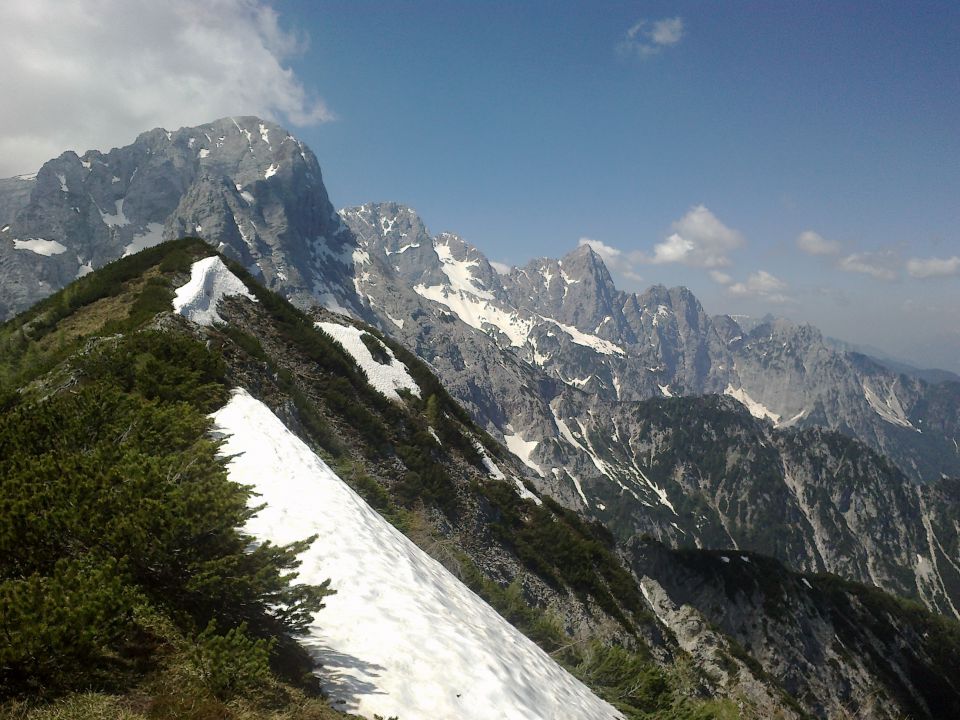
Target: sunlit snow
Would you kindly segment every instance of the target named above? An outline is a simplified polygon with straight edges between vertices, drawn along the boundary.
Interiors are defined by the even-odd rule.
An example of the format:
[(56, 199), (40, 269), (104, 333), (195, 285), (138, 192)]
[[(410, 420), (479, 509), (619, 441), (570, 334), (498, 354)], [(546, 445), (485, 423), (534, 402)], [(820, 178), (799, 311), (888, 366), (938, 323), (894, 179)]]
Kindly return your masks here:
[(414, 291), (423, 297), (434, 301), (446, 307), (457, 315), (461, 321), (474, 328), (486, 332), (485, 325), (491, 325), (499, 329), (509, 338), (511, 345), (519, 347), (525, 344), (533, 325), (531, 321), (520, 317), (517, 313), (505, 311), (470, 294), (454, 290), (447, 286), (441, 285), (428, 287), (421, 284), (414, 287)]
[(909, 420), (901, 404), (894, 391), (893, 385), (887, 388), (886, 397), (881, 397), (870, 385), (867, 381), (863, 381), (863, 389), (865, 398), (872, 409), (884, 420), (892, 424), (912, 429), (916, 429)]
[(466, 720), (552, 720), (558, 718), (597, 720), (621, 717), (611, 706), (599, 699), (451, 575), (371, 509), (263, 405), (243, 391), (236, 391), (228, 404), (214, 415), (215, 429), (228, 437), (221, 451), (229, 460), (230, 479), (252, 487), (266, 507), (247, 523), (246, 530), (259, 539), (284, 544), (316, 534), (318, 538), (301, 556), (300, 581), (317, 583), (329, 578), (337, 594), (328, 597), (303, 643), (323, 665), (318, 675), (336, 706), (368, 718), (398, 716), (404, 720), (455, 718)]
[(761, 419), (768, 418), (777, 424), (780, 420), (780, 415), (771, 411), (762, 404), (752, 399), (745, 389), (741, 388), (735, 388), (729, 383), (723, 393), (729, 396), (736, 400), (746, 407), (752, 416)]
[(28, 238), (26, 239), (13, 239), (14, 248), (18, 250), (27, 250), (39, 255), (48, 256), (57, 255), (64, 252), (68, 249), (58, 241), (41, 239), (42, 238)]
[(543, 470), (531, 459), (531, 455), (538, 444), (538, 441), (525, 442), (519, 433), (512, 433), (512, 428), (508, 427), (511, 431), (511, 434), (505, 434), (504, 438), (507, 448), (525, 464), (536, 472), (542, 477), (544, 474)]
[(115, 213), (107, 213), (100, 209), (100, 214), (102, 219), (105, 224), (111, 227), (122, 227), (131, 223), (125, 215), (123, 210), (124, 198), (115, 201)]
[(155, 222), (153, 223), (148, 223), (142, 231), (134, 235), (131, 241), (124, 248), (123, 256), (125, 257), (136, 253), (144, 249), (154, 246), (163, 242), (163, 224)]
[(200, 325), (210, 325), (216, 322), (224, 322), (217, 312), (217, 304), (221, 298), (236, 295), (244, 296), (255, 302), (257, 301), (242, 281), (231, 272), (218, 256), (211, 256), (193, 263), (191, 270), (191, 278), (187, 283), (176, 290), (173, 307), (177, 313)]
[(405, 365), (395, 357), (391, 349), (382, 344), (383, 349), (390, 359), (389, 364), (383, 364), (376, 361), (360, 337), (365, 333), (358, 328), (329, 322), (317, 322), (316, 326), (334, 338), (354, 359), (364, 371), (370, 384), (382, 394), (396, 401), (402, 400), (397, 390), (405, 389), (420, 398), (420, 389), (409, 373)]
[(441, 262), (441, 269), (447, 276), (452, 288), (487, 300), (493, 299), (493, 294), (478, 286), (472, 272), (472, 268), (478, 267), (479, 263), (475, 260), (469, 261), (462, 261), (454, 259), (449, 243), (441, 242), (439, 238), (434, 245), (434, 249)]

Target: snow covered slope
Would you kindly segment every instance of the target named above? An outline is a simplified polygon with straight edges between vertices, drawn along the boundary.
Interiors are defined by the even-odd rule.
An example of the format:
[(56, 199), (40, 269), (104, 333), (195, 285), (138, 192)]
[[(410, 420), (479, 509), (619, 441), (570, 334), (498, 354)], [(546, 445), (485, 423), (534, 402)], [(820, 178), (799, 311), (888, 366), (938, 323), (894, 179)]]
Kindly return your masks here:
[(314, 325), (335, 339), (355, 360), (365, 373), (370, 384), (378, 391), (393, 400), (400, 401), (401, 398), (397, 391), (403, 389), (409, 390), (415, 397), (420, 397), (420, 389), (403, 363), (395, 357), (390, 349), (378, 341), (383, 351), (389, 359), (389, 363), (377, 362), (361, 338), (364, 333), (358, 328), (330, 322), (318, 322)]
[(222, 319), (217, 312), (217, 304), (221, 298), (234, 295), (241, 295), (255, 302), (257, 301), (241, 280), (228, 269), (219, 256), (214, 255), (195, 262), (191, 267), (191, 278), (187, 283), (176, 290), (173, 307), (177, 313), (200, 325), (210, 325), (216, 322), (223, 323)]
[(621, 717), (613, 708), (560, 668), (553, 660), (375, 512), (339, 478), (263, 404), (239, 389), (226, 406), (214, 414), (215, 427), (228, 438), (221, 452), (230, 459), (230, 478), (253, 487), (267, 507), (250, 521), (247, 530), (256, 537), (283, 544), (315, 534), (319, 537), (302, 556), (301, 580), (318, 583), (329, 577), (336, 592), (317, 616), (305, 645), (322, 661), (325, 690), (345, 709), (368, 717), (397, 715), (404, 720), (455, 718), (468, 720), (601, 719)]

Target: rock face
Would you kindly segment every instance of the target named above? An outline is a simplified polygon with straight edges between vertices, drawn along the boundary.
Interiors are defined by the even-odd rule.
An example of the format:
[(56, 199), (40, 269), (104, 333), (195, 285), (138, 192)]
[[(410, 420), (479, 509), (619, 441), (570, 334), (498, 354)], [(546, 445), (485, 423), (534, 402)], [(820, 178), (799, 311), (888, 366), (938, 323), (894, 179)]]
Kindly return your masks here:
[[(732, 317), (709, 317), (689, 290), (656, 286), (637, 296), (617, 291), (599, 256), (586, 246), (559, 260), (541, 259), (499, 275), (478, 250), (450, 232), (432, 237), (412, 210), (395, 204), (372, 204), (340, 211), (367, 256), (357, 271), (357, 288), (385, 331), (397, 336), (432, 365), (455, 396), (526, 465), (539, 489), (602, 521), (623, 539), (645, 533), (674, 546), (747, 548), (769, 553), (801, 570), (834, 572), (917, 598), (947, 614), (955, 615), (960, 598), (952, 578), (959, 557), (937, 546), (956, 535), (949, 521), (930, 531), (933, 487), (920, 488), (913, 481), (960, 472), (956, 445), (960, 385), (937, 385), (895, 373), (862, 355), (835, 350), (816, 329), (767, 318), (742, 327)], [(896, 467), (868, 448), (897, 460)]]
[[(638, 295), (617, 291), (600, 257), (586, 245), (559, 260), (538, 259), (500, 276), (479, 251), (457, 236), (446, 232), (431, 238), (422, 221), (408, 208), (389, 203), (342, 210), (342, 216), (368, 255), (387, 261), (358, 272), (358, 286), (385, 326), (409, 340), (422, 341), (427, 320), (405, 328), (389, 327), (416, 306), (435, 319), (446, 318), (447, 334), (482, 334), (504, 354), (522, 362), (549, 384), (566, 386), (614, 403), (662, 396), (725, 393), (741, 401), (755, 416), (767, 418), (779, 427), (825, 427), (845, 432), (892, 458), (907, 475), (920, 482), (960, 473), (960, 451), (956, 445), (960, 383), (933, 384), (895, 372), (863, 355), (839, 350), (813, 327), (770, 318), (742, 325), (728, 316), (710, 317), (689, 289), (655, 286)], [(496, 431), (506, 434), (505, 423), (526, 429), (533, 419), (513, 420), (510, 408), (499, 408), (489, 415), (478, 413)], [(488, 404), (492, 391), (481, 377), (471, 396), (461, 392), (460, 399), (477, 410)], [(526, 439), (541, 443), (546, 436)], [(556, 427), (552, 437), (563, 437)]]
[(202, 236), (251, 269), (271, 288), (282, 288), (293, 301), (303, 305), (320, 302), (358, 312), (351, 279), (355, 246), (329, 202), (317, 160), (308, 148), (276, 124), (241, 116), (173, 132), (157, 129), (141, 134), (132, 145), (105, 153), (92, 150), (80, 156), (70, 151), (44, 164), (33, 179), (16, 178), (0, 181), (0, 274), (0, 314), (6, 318), (104, 263), (167, 239), (189, 235)]
[[(0, 181), (0, 310), (6, 317), (96, 267), (167, 237), (198, 234), (301, 307), (320, 305), (364, 319), (397, 338), (432, 366), (452, 394), (523, 463), (537, 487), (613, 528), (623, 539), (644, 532), (673, 545), (756, 548), (806, 570), (829, 570), (913, 596), (944, 612), (956, 613), (960, 591), (955, 520), (943, 515), (941, 488), (916, 489), (909, 483), (960, 475), (960, 383), (945, 382), (933, 385), (837, 347), (814, 328), (779, 321), (709, 316), (689, 289), (654, 286), (639, 295), (618, 291), (600, 257), (586, 245), (560, 259), (539, 259), (501, 275), (475, 247), (453, 233), (431, 234), (413, 210), (392, 202), (333, 211), (311, 150), (280, 127), (256, 118), (228, 118), (195, 128), (144, 132), (132, 145), (108, 152), (65, 153), (30, 176)], [(894, 460), (898, 471), (861, 447), (812, 428), (841, 431)], [(686, 424), (700, 411), (717, 420), (693, 435)], [(688, 406), (668, 402), (671, 397), (728, 395)], [(869, 460), (850, 464), (849, 452)]]
[(736, 667), (735, 659), (752, 658), (794, 698), (802, 699), (805, 711), (817, 717), (922, 718), (955, 717), (960, 710), (955, 697), (960, 684), (955, 646), (956, 625), (937, 618), (930, 624), (907, 605), (873, 589), (842, 581), (833, 576), (797, 575), (770, 558), (737, 552), (671, 551), (654, 542), (633, 539), (629, 545), (630, 562), (655, 613), (693, 656), (723, 667)]

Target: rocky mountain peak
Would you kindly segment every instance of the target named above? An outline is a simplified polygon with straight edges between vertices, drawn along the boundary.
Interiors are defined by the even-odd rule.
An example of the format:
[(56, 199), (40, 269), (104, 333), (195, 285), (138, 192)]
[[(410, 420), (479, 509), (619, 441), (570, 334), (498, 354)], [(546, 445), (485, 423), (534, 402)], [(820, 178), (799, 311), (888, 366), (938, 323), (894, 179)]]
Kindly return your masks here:
[(235, 117), (174, 131), (158, 128), (141, 134), (131, 145), (106, 152), (91, 150), (80, 156), (70, 150), (41, 167), (24, 203), (15, 185), (8, 200), (0, 200), (0, 208), (13, 208), (6, 233), (0, 239), (0, 265), (8, 279), (0, 290), (0, 312), (8, 316), (102, 264), (173, 237), (199, 235), (256, 272), (271, 286), (282, 290), (297, 303), (308, 304), (323, 295), (344, 310), (358, 308), (347, 273), (352, 273), (351, 248), (328, 198), (316, 158), (307, 147), (277, 124), (254, 117)]

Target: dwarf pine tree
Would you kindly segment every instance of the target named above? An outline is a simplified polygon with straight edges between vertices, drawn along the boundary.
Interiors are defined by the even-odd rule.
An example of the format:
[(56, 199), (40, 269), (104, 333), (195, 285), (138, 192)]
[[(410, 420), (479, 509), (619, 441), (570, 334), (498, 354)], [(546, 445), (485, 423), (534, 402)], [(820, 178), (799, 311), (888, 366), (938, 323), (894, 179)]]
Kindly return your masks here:
[(297, 555), (310, 540), (282, 547), (266, 543), (255, 547), (241, 527), (253, 514), (248, 489), (229, 480), (217, 442), (210, 438), (207, 413), (226, 398), (222, 361), (195, 340), (156, 331), (106, 341), (76, 362), (77, 387), (36, 402), (16, 401), (0, 417), (0, 695), (50, 693), (96, 684), (97, 674), (136, 631), (136, 607), (166, 614), (189, 637), (205, 627), (219, 628), (227, 639), (219, 645), (206, 634), (206, 644), (228, 649), (248, 638), (260, 655), (273, 638), (302, 630), (321, 606), (327, 587), (294, 584)]

